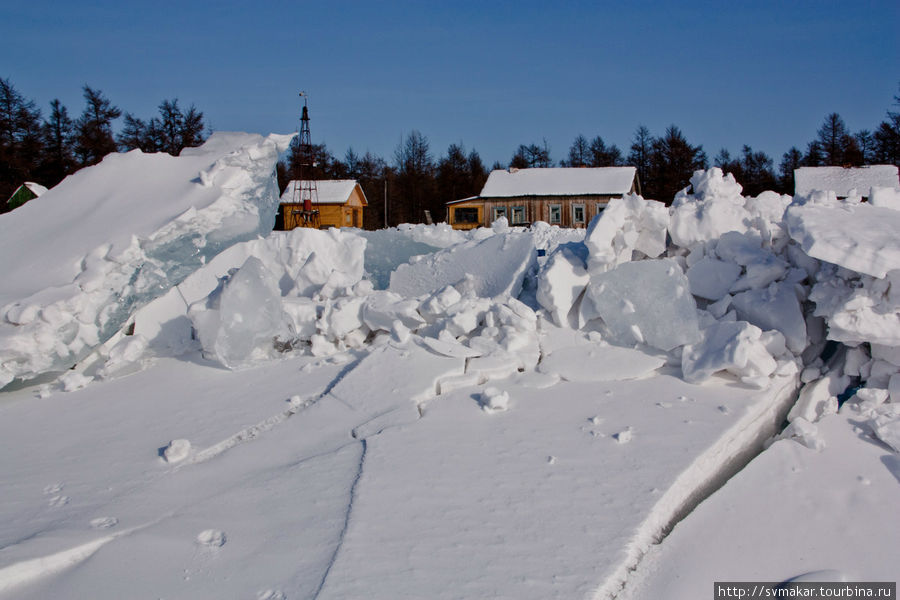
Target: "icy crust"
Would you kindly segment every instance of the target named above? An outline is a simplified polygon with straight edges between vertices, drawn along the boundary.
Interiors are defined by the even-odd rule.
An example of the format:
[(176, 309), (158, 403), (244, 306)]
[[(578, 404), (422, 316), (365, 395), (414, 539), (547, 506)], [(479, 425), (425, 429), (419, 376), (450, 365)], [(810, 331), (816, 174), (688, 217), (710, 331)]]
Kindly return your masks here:
[(900, 269), (900, 240), (895, 233), (900, 230), (900, 211), (882, 206), (874, 206), (868, 203), (856, 203), (834, 200), (834, 194), (816, 193), (804, 204), (796, 204), (787, 212), (786, 220), (791, 236), (808, 255), (862, 274), (883, 279), (890, 270)]
[[(278, 198), (273, 171), (279, 150), (283, 149), (290, 136), (261, 136), (253, 134), (216, 133), (200, 148), (186, 150), (181, 157), (135, 152), (108, 155), (99, 165), (81, 170), (32, 203), (0, 219), (0, 244), (6, 257), (21, 255), (22, 247), (34, 250), (27, 256), (4, 262), (4, 291), (0, 296), (0, 387), (17, 378), (31, 378), (48, 371), (65, 369), (115, 333), (136, 308), (159, 296), (225, 247), (271, 230)], [(23, 238), (36, 234), (54, 243), (34, 244)]]

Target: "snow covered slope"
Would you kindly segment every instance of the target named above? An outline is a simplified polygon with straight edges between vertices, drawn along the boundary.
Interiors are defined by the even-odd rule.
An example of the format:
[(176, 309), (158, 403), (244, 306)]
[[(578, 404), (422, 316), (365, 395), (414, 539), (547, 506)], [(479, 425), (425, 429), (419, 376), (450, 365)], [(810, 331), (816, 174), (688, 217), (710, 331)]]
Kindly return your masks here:
[(0, 298), (0, 387), (17, 378), (32, 378), (46, 371), (66, 369), (118, 329), (135, 308), (158, 296), (227, 246), (271, 230), (278, 199), (273, 172), (278, 153), (285, 148), (291, 136), (268, 136), (219, 132), (200, 147), (185, 149), (178, 158), (164, 153), (145, 154), (137, 150), (124, 154), (110, 154), (97, 166), (82, 169), (33, 202), (0, 218), (0, 251), (4, 257)]

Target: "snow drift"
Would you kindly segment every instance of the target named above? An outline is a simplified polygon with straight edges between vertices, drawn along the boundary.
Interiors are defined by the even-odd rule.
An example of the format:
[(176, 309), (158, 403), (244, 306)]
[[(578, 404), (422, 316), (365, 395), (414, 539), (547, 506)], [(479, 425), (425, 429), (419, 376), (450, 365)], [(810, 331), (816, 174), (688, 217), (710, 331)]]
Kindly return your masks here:
[[(178, 158), (163, 153), (147, 155), (137, 150), (124, 154), (110, 154), (100, 164), (78, 171), (38, 199), (0, 218), (0, 250), (7, 259), (3, 264), (3, 290), (0, 294), (0, 387), (17, 378), (31, 378), (47, 371), (66, 369), (117, 331), (135, 309), (161, 294), (205, 262), (235, 242), (270, 232), (278, 200), (274, 169), (279, 150), (284, 150), (291, 136), (215, 133), (202, 147), (185, 149)], [(42, 243), (34, 243), (33, 236), (41, 236)]]

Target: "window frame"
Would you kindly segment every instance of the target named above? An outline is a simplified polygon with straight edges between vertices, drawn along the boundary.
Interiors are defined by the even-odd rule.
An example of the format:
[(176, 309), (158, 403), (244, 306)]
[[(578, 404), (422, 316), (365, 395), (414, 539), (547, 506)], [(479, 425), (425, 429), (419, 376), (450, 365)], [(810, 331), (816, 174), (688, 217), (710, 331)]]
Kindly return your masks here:
[[(524, 225), (527, 221), (526, 216), (527, 214), (525, 205), (518, 205), (516, 206), (512, 206), (510, 210), (510, 215), (509, 217), (511, 225)], [(517, 218), (517, 212), (521, 218)]]
[[(548, 204), (548, 223), (552, 225), (557, 223), (557, 225), (561, 224), (562, 208), (562, 204), (554, 203), (556, 204)], [(554, 212), (556, 214), (556, 218), (554, 221)]]
[[(582, 225), (586, 223), (586, 207), (584, 203), (573, 203), (571, 206), (571, 215), (573, 224), (582, 224)], [(581, 213), (581, 218), (579, 219), (577, 215), (579, 209)]]
[[(478, 207), (468, 206), (461, 207), (454, 207), (453, 222), (456, 224), (465, 224), (467, 225), (480, 223), (480, 211)], [(460, 219), (460, 214), (466, 214), (473, 215), (473, 218), (470, 220), (466, 218)]]

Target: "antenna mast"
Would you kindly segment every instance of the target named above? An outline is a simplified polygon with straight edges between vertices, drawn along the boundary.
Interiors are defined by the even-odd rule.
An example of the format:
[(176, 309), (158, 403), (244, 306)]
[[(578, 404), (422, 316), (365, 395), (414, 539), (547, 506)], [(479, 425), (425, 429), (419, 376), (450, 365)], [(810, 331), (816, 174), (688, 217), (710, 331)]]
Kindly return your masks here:
[(313, 170), (316, 165), (311, 141), (307, 100), (308, 96), (306, 92), (300, 92), (299, 96), (303, 98), (303, 103), (298, 148), (298, 159), (295, 166), (295, 182), (293, 190), (293, 204), (302, 206), (302, 210), (294, 208), (291, 212), (300, 218), (297, 226), (319, 228), (318, 192)]

